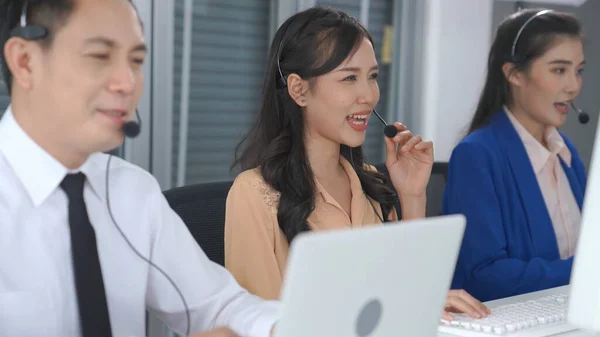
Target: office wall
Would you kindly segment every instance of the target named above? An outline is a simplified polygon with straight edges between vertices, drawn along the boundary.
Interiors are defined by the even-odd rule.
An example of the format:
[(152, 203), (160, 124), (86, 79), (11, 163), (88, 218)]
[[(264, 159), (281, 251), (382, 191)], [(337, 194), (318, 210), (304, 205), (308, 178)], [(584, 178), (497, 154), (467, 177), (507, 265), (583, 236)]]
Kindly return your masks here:
[[(189, 37), (184, 37), (184, 0), (175, 0), (174, 38), (173, 100), (172, 186), (233, 179), (232, 174), (229, 170), (233, 161), (235, 147), (250, 128), (260, 104), (260, 95), (268, 53), (271, 9), (268, 1), (261, 0), (193, 1)], [(189, 67), (184, 67), (183, 58), (185, 41), (189, 38)]]
[(413, 77), (419, 87), (420, 92), (413, 107), (411, 119), (416, 131), (421, 132), (424, 138), (434, 141), (435, 161), (447, 161), (454, 147), (465, 133), (468, 124), (475, 108), (481, 87), (485, 78), (487, 53), (491, 42), (492, 13), (493, 5), (492, 0), (430, 0), (425, 3), (422, 25), (423, 49), (418, 72)]
[[(587, 62), (583, 78), (583, 86), (582, 91), (577, 100), (578, 107), (588, 112), (591, 118), (588, 124), (582, 125), (578, 122), (576, 112), (570, 115), (565, 125), (561, 130), (573, 141), (583, 159), (585, 166), (588, 167), (590, 162), (600, 107), (600, 20), (597, 19), (600, 12), (600, 0), (588, 0), (580, 7), (549, 5), (543, 7), (574, 13), (581, 21), (587, 34), (587, 43), (585, 49), (585, 55)], [(505, 17), (515, 11), (515, 7), (514, 3), (495, 1), (493, 8), (493, 28), (499, 25)], [(541, 4), (526, 4), (525, 7), (532, 8), (538, 8)]]

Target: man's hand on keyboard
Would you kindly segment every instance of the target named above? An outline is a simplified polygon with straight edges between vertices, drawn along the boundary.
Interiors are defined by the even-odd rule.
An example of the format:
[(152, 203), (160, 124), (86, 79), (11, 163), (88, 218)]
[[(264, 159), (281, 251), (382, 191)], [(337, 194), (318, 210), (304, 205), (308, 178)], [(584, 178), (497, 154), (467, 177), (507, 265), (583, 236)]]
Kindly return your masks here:
[(483, 318), (489, 315), (491, 312), (486, 306), (463, 290), (450, 290), (448, 295), (443, 314), (443, 319), (448, 320), (453, 320), (449, 312), (458, 313), (465, 313), (474, 318)]

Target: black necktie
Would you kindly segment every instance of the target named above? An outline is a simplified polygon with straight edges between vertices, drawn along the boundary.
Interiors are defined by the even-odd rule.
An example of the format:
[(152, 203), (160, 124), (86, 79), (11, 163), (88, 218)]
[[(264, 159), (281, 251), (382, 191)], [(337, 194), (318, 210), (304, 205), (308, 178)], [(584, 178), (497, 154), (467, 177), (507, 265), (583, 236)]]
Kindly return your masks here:
[(102, 272), (98, 256), (95, 232), (89, 220), (83, 194), (85, 174), (80, 173), (67, 175), (59, 186), (66, 192), (69, 202), (68, 212), (71, 237), (72, 256), (75, 284), (79, 311), (82, 337), (88, 337), (97, 336), (108, 337), (112, 336)]

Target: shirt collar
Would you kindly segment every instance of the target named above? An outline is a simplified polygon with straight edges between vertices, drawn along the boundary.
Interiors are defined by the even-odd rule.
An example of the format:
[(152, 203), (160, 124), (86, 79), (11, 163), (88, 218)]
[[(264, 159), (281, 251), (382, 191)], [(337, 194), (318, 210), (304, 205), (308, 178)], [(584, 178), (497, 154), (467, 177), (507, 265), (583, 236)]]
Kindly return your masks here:
[(86, 175), (86, 179), (95, 195), (101, 200), (104, 201), (105, 198), (106, 188), (107, 159), (110, 157), (102, 153), (95, 153), (90, 156), (87, 161), (83, 164), (79, 170)]
[(504, 109), (510, 121), (515, 128), (525, 147), (527, 153), (530, 159), (535, 172), (537, 174), (543, 169), (552, 154), (559, 156), (569, 168), (571, 165), (571, 153), (565, 143), (563, 138), (555, 127), (548, 127), (545, 131), (544, 135), (548, 148), (545, 147), (527, 131), (523, 125), (519, 122), (509, 109), (505, 105)]
[[(350, 184), (352, 196), (361, 195), (363, 194), (362, 186), (359, 178), (355, 170), (350, 163), (350, 162), (340, 155), (339, 161), (342, 167), (346, 173), (350, 180)], [(329, 203), (337, 205), (337, 201), (329, 194), (321, 184), (315, 176), (315, 185), (317, 190), (322, 196), (325, 201)]]
[(98, 161), (88, 159), (79, 170), (69, 170), (37, 144), (21, 127), (14, 118), (10, 105), (0, 121), (0, 151), (4, 156), (25, 189), (33, 203), (36, 207), (42, 204), (60, 184), (68, 173), (82, 172), (86, 175), (87, 181), (96, 195), (103, 200), (104, 187), (98, 169)]

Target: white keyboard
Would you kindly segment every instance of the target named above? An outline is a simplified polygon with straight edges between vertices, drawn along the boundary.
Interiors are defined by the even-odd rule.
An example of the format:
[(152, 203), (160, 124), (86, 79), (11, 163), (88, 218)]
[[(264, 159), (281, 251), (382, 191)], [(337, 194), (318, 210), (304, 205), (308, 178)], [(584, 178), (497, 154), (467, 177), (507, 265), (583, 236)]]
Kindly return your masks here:
[(568, 303), (569, 286), (566, 286), (484, 303), (491, 309), (492, 314), (483, 319), (475, 319), (462, 314), (454, 316), (452, 321), (442, 320), (438, 330), (443, 333), (465, 337), (485, 337), (496, 336), (519, 337), (544, 337), (577, 329), (566, 322)]

